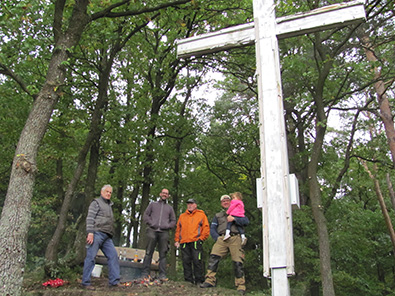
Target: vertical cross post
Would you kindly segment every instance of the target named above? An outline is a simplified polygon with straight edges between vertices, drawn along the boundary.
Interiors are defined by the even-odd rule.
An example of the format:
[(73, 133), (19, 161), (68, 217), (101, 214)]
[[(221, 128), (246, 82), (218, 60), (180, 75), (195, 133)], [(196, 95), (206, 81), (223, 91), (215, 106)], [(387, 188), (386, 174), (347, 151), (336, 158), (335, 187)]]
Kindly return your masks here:
[(293, 272), (293, 254), (291, 204), (288, 187), (288, 160), (284, 116), (278, 44), (276, 33), (276, 27), (275, 6), (273, 0), (254, 0), (254, 14), (257, 74), (258, 85), (260, 143), (261, 151), (261, 175), (264, 183), (262, 223), (263, 228), (267, 235), (264, 234), (264, 240), (268, 240), (267, 244), (268, 250), (263, 250), (267, 261), (266, 268), (270, 268), (270, 274), (272, 278), (272, 295), (285, 296), (290, 295), (287, 267), (291, 267)]

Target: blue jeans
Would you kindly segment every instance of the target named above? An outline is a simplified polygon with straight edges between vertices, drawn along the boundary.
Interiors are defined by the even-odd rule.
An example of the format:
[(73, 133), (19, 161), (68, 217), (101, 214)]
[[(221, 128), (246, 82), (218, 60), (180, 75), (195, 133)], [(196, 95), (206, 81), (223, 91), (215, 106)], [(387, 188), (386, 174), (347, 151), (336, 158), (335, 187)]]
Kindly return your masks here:
[(94, 232), (94, 239), (93, 244), (89, 246), (86, 250), (86, 257), (84, 263), (82, 282), (82, 285), (87, 286), (91, 284), (91, 274), (95, 265), (95, 258), (99, 249), (101, 249), (103, 253), (106, 257), (108, 262), (109, 280), (109, 285), (115, 285), (119, 283), (120, 277), (120, 269), (118, 259), (118, 255), (115, 248), (112, 240), (107, 233), (100, 232)]
[(156, 245), (158, 244), (159, 260), (159, 278), (166, 278), (166, 257), (169, 247), (168, 248), (169, 242), (169, 230), (157, 231), (147, 227), (146, 233), (147, 241), (146, 253), (144, 258), (142, 272), (142, 277), (146, 277), (146, 276), (150, 275), (150, 271), (152, 258)]

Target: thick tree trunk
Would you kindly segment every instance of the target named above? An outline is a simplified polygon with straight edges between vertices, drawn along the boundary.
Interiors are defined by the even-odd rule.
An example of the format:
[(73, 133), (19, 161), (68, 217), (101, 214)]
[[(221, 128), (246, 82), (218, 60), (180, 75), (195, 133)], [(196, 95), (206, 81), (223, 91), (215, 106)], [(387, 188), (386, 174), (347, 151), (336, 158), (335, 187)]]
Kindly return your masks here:
[[(89, 2), (88, 0), (80, 0), (75, 2), (75, 8), (71, 17), (69, 28), (66, 34), (55, 38), (56, 42), (47, 73), (46, 81), (40, 91), (33, 104), (32, 109), (20, 136), (14, 157), (10, 180), (0, 222), (0, 295), (20, 295), (26, 259), (26, 247), (27, 235), (31, 217), (30, 206), (35, 177), (37, 152), (45, 132), (54, 107), (59, 97), (60, 87), (65, 79), (65, 70), (62, 65), (68, 58), (67, 50), (77, 44), (86, 25), (89, 20), (86, 13), (86, 8)], [(55, 18), (60, 18), (59, 23), (64, 14), (55, 14)]]
[(34, 102), (31, 112), (20, 137), (13, 162), (10, 180), (0, 222), (0, 295), (20, 295), (20, 290), (22, 283), (26, 258), (26, 248), (27, 234), (31, 219), (30, 205), (34, 183), (36, 170), (36, 156), (38, 148), (46, 129), (53, 108), (57, 100), (57, 96), (50, 85), (46, 84), (44, 88)]

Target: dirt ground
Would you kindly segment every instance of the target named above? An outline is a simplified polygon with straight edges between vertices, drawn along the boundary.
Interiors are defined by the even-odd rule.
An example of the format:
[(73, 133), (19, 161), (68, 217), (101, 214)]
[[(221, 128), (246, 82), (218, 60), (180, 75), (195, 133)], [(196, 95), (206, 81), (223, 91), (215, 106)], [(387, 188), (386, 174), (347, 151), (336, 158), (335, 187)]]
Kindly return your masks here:
[(124, 283), (119, 287), (109, 288), (107, 278), (102, 277), (100, 278), (92, 278), (92, 285), (96, 289), (93, 291), (83, 289), (79, 281), (64, 284), (58, 287), (45, 287), (40, 283), (32, 283), (24, 288), (23, 295), (28, 296), (101, 296), (107, 295), (116, 296), (131, 296), (138, 295), (163, 296), (167, 295), (176, 296), (195, 296), (199, 295), (206, 296), (239, 295), (235, 289), (228, 289), (219, 287), (203, 289), (189, 283), (185, 282), (166, 281), (164, 282), (157, 280), (136, 280)]

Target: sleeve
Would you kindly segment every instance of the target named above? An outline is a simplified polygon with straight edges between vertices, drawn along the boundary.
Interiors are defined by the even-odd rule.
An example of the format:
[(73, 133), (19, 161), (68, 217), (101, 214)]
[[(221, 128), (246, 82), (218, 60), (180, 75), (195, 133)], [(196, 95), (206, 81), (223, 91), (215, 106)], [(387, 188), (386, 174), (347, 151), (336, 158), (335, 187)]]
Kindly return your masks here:
[(176, 224), (176, 220), (175, 213), (173, 207), (170, 206), (171, 210), (170, 209), (169, 220), (169, 227), (170, 229), (174, 228), (174, 227)]
[(201, 238), (202, 237), (201, 239), (204, 241), (205, 240), (209, 237), (210, 233), (210, 228), (207, 217), (204, 213), (203, 215), (202, 232)]
[(181, 223), (180, 225), (181, 215), (178, 220), (176, 229), (174, 237), (174, 241), (176, 242), (180, 242), (180, 237)]
[(219, 238), (219, 233), (217, 232), (218, 222), (217, 218), (215, 215), (211, 223), (210, 228), (210, 233), (211, 237), (215, 240), (213, 241), (217, 241), (218, 236)]
[(93, 200), (90, 205), (89, 207), (87, 216), (86, 221), (86, 232), (87, 234), (92, 233), (94, 233), (94, 229), (95, 219), (99, 210), (99, 206), (97, 201), (95, 200)]
[(152, 218), (151, 220), (152, 204), (151, 202), (146, 209), (143, 216), (143, 221), (149, 226), (151, 226), (152, 223), (151, 222)]

